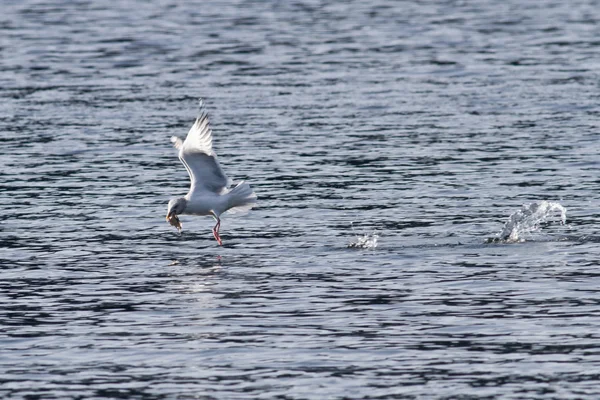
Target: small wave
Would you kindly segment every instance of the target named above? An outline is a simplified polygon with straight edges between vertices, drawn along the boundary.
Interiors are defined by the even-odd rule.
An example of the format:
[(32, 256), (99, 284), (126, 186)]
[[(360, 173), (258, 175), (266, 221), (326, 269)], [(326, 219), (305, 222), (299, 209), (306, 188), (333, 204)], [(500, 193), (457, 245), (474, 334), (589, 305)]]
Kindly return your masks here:
[(541, 224), (549, 220), (556, 212), (560, 212), (560, 222), (563, 226), (566, 222), (566, 208), (557, 202), (543, 201), (523, 205), (520, 209), (509, 216), (508, 220), (505, 224), (502, 231), (497, 238), (488, 239), (488, 242), (504, 242), (511, 243), (524, 241), (523, 236), (539, 230)]

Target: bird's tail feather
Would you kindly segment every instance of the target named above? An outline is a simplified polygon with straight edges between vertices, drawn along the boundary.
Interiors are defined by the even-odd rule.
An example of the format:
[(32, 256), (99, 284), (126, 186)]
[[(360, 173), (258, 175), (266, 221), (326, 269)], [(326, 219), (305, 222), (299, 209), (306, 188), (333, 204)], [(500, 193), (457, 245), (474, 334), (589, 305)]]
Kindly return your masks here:
[(242, 181), (228, 193), (229, 199), (229, 205), (230, 207), (227, 211), (230, 213), (238, 213), (247, 212), (255, 206), (257, 201), (257, 197), (250, 186), (250, 185)]

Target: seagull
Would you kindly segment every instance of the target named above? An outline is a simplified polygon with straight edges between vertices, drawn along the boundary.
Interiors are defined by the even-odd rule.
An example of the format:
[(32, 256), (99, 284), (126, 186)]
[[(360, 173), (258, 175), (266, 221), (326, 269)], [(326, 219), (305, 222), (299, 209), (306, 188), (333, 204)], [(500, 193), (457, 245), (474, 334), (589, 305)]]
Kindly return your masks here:
[(190, 215), (211, 216), (217, 221), (212, 231), (217, 243), (222, 246), (219, 230), (221, 222), (220, 215), (225, 212), (235, 213), (248, 211), (256, 205), (257, 197), (248, 183), (242, 181), (230, 190), (228, 188), (232, 183), (221, 167), (212, 146), (213, 139), (207, 111), (201, 99), (199, 115), (187, 135), (185, 141), (175, 136), (171, 137), (171, 141), (179, 152), (179, 158), (190, 176), (191, 184), (189, 192), (183, 197), (169, 200), (166, 220), (180, 232), (183, 230), (178, 215)]

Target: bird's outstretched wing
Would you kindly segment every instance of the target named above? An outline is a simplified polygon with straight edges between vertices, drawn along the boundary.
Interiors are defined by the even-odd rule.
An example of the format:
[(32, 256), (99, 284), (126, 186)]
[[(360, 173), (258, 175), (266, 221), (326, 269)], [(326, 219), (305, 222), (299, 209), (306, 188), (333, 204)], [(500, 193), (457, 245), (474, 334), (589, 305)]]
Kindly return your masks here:
[(190, 176), (191, 182), (190, 194), (197, 191), (208, 191), (220, 194), (227, 192), (227, 188), (231, 185), (231, 181), (227, 178), (218, 161), (216, 153), (212, 150), (212, 132), (209, 121), (208, 114), (205, 108), (202, 100), (200, 100), (200, 110), (199, 115), (187, 135), (186, 139), (181, 143), (180, 139), (174, 137), (171, 139), (179, 150), (179, 158), (186, 168)]

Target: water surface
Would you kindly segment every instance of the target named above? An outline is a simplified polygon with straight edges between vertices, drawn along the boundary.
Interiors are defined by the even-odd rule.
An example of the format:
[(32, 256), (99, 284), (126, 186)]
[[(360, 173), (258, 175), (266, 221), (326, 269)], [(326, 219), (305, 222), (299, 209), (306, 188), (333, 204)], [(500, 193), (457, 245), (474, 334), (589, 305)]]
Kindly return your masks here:
[[(71, 1), (4, 1), (0, 25), (0, 196), (4, 217), (0, 225), (0, 392), (3, 398), (271, 399), (598, 398), (600, 376), (598, 238), (598, 79), (600, 11), (596, 5), (582, 1), (444, 3), (376, 1), (247, 2), (75, 2)], [(189, 178), (169, 142), (170, 135), (184, 136), (194, 120), (200, 96), (207, 102), (221, 164), (234, 181), (248, 180), (259, 197), (259, 207), (245, 216), (224, 218), (221, 229), (224, 246), (219, 248), (211, 235), (212, 219), (185, 217), (182, 237), (164, 221), (168, 199), (186, 194)], [(568, 209), (566, 226), (551, 220), (517, 244), (484, 243), (499, 234), (508, 217), (525, 203), (543, 200), (558, 202)], [(347, 248), (358, 234), (380, 235), (375, 249)]]

